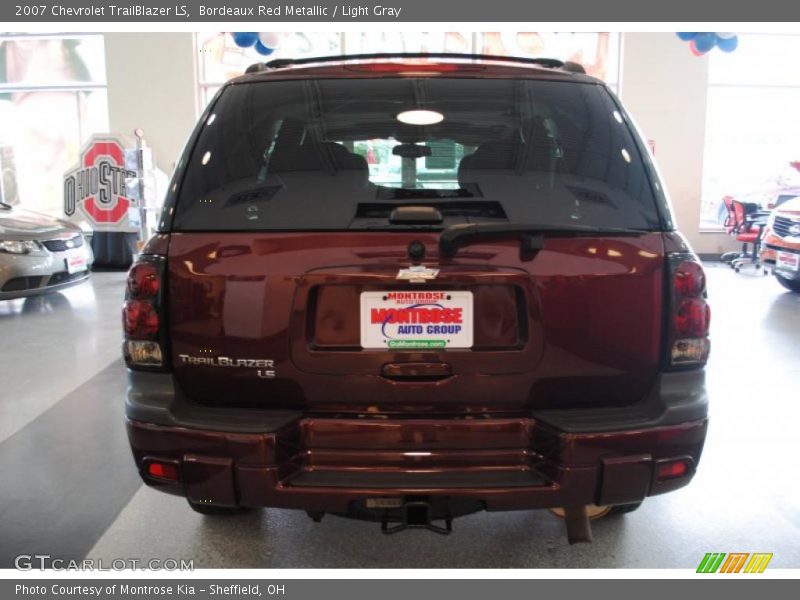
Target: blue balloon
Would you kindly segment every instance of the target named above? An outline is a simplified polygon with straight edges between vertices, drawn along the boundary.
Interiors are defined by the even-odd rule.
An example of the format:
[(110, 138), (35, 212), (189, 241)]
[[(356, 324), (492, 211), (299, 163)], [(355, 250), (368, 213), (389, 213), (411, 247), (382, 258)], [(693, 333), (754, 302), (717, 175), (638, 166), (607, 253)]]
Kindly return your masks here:
[(695, 32), (678, 32), (676, 35), (683, 41), (689, 41), (695, 38), (698, 34)]
[(706, 32), (704, 33), (698, 33), (693, 40), (696, 48), (699, 52), (706, 53), (713, 49), (717, 43), (717, 36), (713, 33)]
[(255, 49), (260, 55), (267, 56), (273, 53), (275, 49), (274, 48), (270, 48), (261, 43), (261, 40), (255, 42)]
[(231, 34), (236, 45), (243, 48), (247, 48), (252, 46), (258, 42), (258, 33), (254, 32), (235, 32)]
[(733, 52), (738, 46), (738, 36), (732, 36), (734, 37), (718, 39), (717, 45), (721, 51), (728, 53)]

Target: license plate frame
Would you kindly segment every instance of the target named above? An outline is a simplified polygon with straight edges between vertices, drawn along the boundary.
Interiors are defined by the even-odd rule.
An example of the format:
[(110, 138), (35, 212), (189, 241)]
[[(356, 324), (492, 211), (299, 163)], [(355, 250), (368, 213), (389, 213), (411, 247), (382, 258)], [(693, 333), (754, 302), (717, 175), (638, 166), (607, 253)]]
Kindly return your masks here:
[(783, 251), (777, 251), (776, 256), (776, 269), (792, 272), (797, 272), (800, 268), (800, 254)]
[(65, 261), (67, 272), (71, 275), (87, 270), (87, 259), (81, 252), (77, 251), (67, 252), (67, 255)]
[(362, 292), (360, 296), (360, 339), (362, 348), (371, 350), (378, 349), (393, 351), (412, 350), (410, 351), (458, 349), (464, 350), (472, 348), (474, 331), (474, 296), (472, 291), (422, 290), (383, 290)]

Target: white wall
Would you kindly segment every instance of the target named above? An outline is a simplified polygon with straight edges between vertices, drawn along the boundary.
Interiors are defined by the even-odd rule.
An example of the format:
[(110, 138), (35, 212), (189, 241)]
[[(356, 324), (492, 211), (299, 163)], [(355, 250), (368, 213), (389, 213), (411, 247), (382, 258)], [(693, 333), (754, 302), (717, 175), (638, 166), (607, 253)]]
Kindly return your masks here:
[(621, 99), (647, 138), (655, 141), (655, 157), (670, 194), (679, 229), (689, 240), (697, 253), (719, 253), (736, 248), (737, 244), (723, 233), (700, 232), (699, 227), (706, 112), (706, 100), (708, 76), (708, 57), (693, 57), (686, 42), (680, 41), (674, 33), (632, 33), (624, 35), (622, 53), (622, 84), (620, 90)]
[(195, 124), (197, 116), (195, 51), (193, 33), (105, 33), (105, 43), (110, 131), (133, 137), (134, 128), (142, 128), (147, 142), (153, 149), (159, 168), (171, 175), (179, 153)]

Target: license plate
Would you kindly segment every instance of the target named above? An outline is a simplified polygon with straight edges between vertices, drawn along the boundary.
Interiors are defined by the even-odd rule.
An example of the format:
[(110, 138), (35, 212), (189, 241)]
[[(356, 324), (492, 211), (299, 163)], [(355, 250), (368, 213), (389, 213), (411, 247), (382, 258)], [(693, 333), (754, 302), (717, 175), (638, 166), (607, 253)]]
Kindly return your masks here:
[(361, 347), (368, 349), (378, 348), (395, 350), (418, 349), (470, 348), (473, 344), (473, 293), (465, 291), (397, 291), (363, 292), (360, 297), (361, 332)]
[(781, 270), (796, 271), (800, 268), (800, 254), (796, 254), (788, 252), (784, 252), (778, 251), (776, 257), (776, 268)]
[(67, 254), (66, 261), (68, 274), (73, 274), (87, 270), (87, 262), (85, 257), (80, 252), (72, 252)]

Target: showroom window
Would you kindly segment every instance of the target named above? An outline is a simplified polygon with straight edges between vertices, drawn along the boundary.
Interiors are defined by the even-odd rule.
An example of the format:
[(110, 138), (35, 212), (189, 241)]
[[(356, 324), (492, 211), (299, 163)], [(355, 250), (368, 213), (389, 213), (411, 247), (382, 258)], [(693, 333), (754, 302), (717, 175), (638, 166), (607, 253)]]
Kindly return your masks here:
[(196, 42), (199, 55), (198, 66), (198, 79), (200, 86), (199, 100), (202, 108), (209, 102), (220, 86), (229, 79), (242, 74), (247, 66), (256, 62), (282, 58), (316, 55), (320, 56), (340, 54), (342, 50), (343, 34), (337, 32), (315, 33), (296, 32), (282, 34), (279, 47), (268, 57), (262, 57), (252, 48), (241, 48), (236, 45), (229, 34), (205, 32), (196, 34)]
[(620, 34), (614, 33), (460, 32), (362, 32), (292, 33), (278, 34), (279, 44), (273, 53), (267, 57), (260, 56), (253, 48), (238, 48), (228, 33), (197, 33), (196, 40), (198, 55), (198, 73), (200, 108), (204, 107), (223, 83), (232, 77), (239, 75), (252, 63), (280, 58), (380, 52), (441, 52), (476, 53), (523, 56), (545, 56), (578, 62), (584, 65), (589, 73), (604, 80), (616, 91), (619, 79)]
[(108, 130), (108, 116), (103, 35), (94, 34), (24, 35), (0, 34), (0, 161), (2, 165), (2, 197), (4, 202), (59, 216), (62, 210), (62, 175), (76, 162), (81, 145), (94, 133)]
[(800, 53), (800, 35), (742, 34), (739, 38), (739, 48), (732, 53), (710, 52), (709, 57), (709, 79), (700, 228), (712, 231), (722, 229), (726, 213), (723, 198), (728, 195), (747, 202), (756, 203), (767, 209), (800, 194), (800, 147), (797, 142), (800, 132), (800, 71), (797, 67), (797, 57)]

